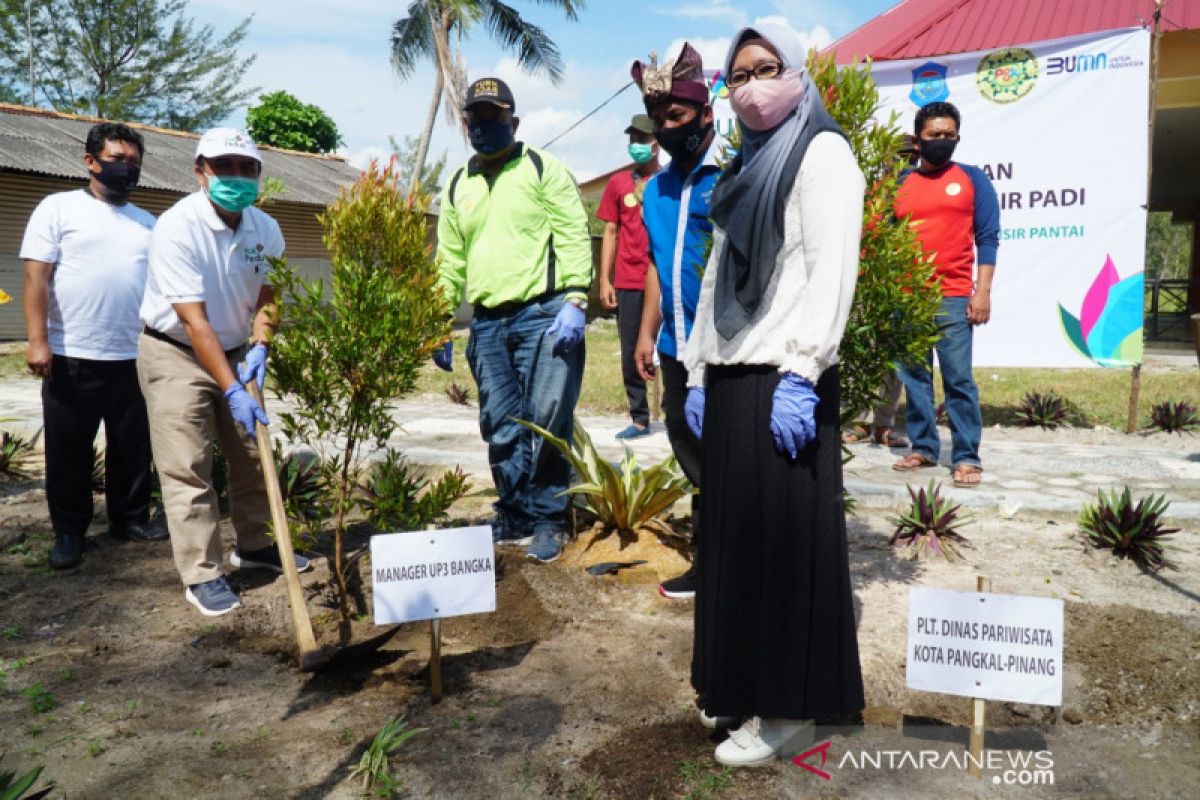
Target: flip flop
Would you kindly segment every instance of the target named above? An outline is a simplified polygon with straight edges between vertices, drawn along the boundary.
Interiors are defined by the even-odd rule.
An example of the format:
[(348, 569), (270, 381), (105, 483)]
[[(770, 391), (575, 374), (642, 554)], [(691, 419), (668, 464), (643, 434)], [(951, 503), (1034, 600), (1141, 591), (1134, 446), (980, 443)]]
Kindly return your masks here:
[(869, 430), (865, 427), (856, 425), (842, 433), (841, 438), (842, 442), (848, 444), (860, 443), (869, 441), (871, 437)]
[[(977, 488), (980, 484), (982, 480), (982, 468), (976, 465), (970, 464), (959, 464), (953, 468), (952, 476), (954, 486), (961, 488)], [(966, 480), (967, 476), (972, 476), (975, 480)]]
[(937, 461), (931, 459), (919, 453), (909, 453), (893, 464), (892, 469), (896, 471), (906, 472), (911, 471), (938, 466)]
[(890, 448), (905, 448), (910, 446), (909, 440), (903, 436), (896, 433), (890, 429), (884, 429), (885, 433), (881, 436), (881, 430), (876, 430), (873, 436), (875, 443), (886, 446)]

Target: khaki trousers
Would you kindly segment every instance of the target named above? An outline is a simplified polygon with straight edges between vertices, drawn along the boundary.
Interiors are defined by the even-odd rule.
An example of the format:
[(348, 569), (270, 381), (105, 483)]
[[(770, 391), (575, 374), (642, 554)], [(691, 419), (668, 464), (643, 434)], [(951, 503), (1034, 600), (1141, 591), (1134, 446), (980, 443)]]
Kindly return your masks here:
[[(217, 494), (212, 485), (212, 453), (216, 440), (228, 464), (228, 489), (231, 518), (240, 550), (253, 550), (274, 545), (267, 532), (270, 514), (256, 445), (233, 420), (219, 386), (190, 351), (142, 334), (139, 339), (138, 366), (139, 383), (146, 401), (153, 457), (160, 481), (176, 566), (184, 585), (206, 582), (223, 575)], [(227, 354), (232, 368), (243, 356), (244, 346)]]

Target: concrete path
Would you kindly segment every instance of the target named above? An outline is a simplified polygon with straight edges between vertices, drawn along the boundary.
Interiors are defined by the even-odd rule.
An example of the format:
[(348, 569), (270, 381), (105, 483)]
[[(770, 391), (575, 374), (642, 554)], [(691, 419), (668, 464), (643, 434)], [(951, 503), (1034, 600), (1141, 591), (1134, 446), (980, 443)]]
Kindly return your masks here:
[[(1008, 517), (1020, 510), (1074, 514), (1102, 488), (1119, 488), (1127, 484), (1136, 495), (1165, 494), (1171, 502), (1170, 517), (1179, 522), (1200, 522), (1200, 436), (1123, 434), (1109, 429), (1077, 429), (1054, 431), (993, 427), (985, 430), (981, 452), (986, 471), (979, 489), (954, 489), (948, 470), (949, 434), (943, 429), (942, 467), (901, 474), (890, 467), (902, 452), (866, 444), (850, 446), (855, 458), (845, 466), (845, 483), (862, 508), (890, 509), (907, 500), (906, 485), (923, 486), (932, 478), (939, 481), (952, 499), (984, 512), (990, 509)], [(416, 462), (451, 466), (458, 464), (484, 486), (490, 483), (486, 449), (479, 436), (476, 405), (459, 407), (440, 395), (428, 395), (395, 403), (392, 412), (401, 426), (390, 442)], [(27, 379), (0, 380), (0, 418), (2, 427), (32, 432), (41, 424), (40, 383)], [(622, 446), (613, 436), (629, 422), (624, 416), (581, 415), (581, 420), (603, 455), (616, 460), (622, 456)], [(657, 423), (651, 435), (631, 441), (630, 446), (641, 463), (655, 463), (671, 453), (662, 423)], [(269, 408), (276, 412), (282, 407), (278, 398), (268, 398)]]

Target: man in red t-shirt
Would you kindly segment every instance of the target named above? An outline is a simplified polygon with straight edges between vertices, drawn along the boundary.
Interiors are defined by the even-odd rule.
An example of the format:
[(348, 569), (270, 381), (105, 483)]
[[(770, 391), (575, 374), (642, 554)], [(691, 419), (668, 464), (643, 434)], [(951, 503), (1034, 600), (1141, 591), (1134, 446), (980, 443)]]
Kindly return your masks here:
[[(999, 246), (1000, 208), (996, 193), (986, 173), (978, 167), (951, 160), (958, 141), (961, 118), (957, 108), (948, 102), (933, 102), (918, 110), (915, 121), (916, 143), (920, 157), (917, 168), (904, 174), (895, 201), (895, 216), (911, 220), (924, 252), (932, 254), (942, 296), (937, 322), (940, 338), (935, 346), (944, 389), (952, 443), (950, 458), (954, 485), (961, 487), (978, 487), (983, 475), (979, 451), (982, 425), (977, 386), (972, 375), (973, 327), (989, 322), (991, 311), (990, 294)], [(900, 365), (899, 374), (907, 389), (906, 426), (913, 450), (892, 466), (901, 472), (936, 466), (941, 452), (935, 412), (931, 353), (920, 363)]]
[(648, 237), (642, 220), (642, 197), (646, 181), (659, 170), (658, 145), (655, 138), (653, 121), (646, 114), (637, 114), (624, 132), (629, 136), (628, 152), (634, 163), (633, 168), (616, 173), (607, 184), (595, 216), (606, 223), (601, 252), (599, 276), (599, 300), (604, 307), (617, 310), (623, 374), (632, 423), (616, 435), (620, 439), (634, 438), (649, 434), (649, 414), (645, 383), (638, 373), (634, 358), (642, 314), (646, 274), (650, 264)]

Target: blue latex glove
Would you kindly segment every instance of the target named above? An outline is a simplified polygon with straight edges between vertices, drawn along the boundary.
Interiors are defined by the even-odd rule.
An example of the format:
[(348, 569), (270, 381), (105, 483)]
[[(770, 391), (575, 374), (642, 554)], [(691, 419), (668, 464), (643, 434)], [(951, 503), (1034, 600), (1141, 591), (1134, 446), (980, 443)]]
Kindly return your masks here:
[(795, 461), (803, 448), (816, 439), (815, 411), (819, 401), (811, 382), (793, 373), (784, 372), (774, 393), (770, 424), (776, 450)]
[(237, 374), (239, 382), (244, 385), (248, 384), (251, 380), (257, 381), (260, 393), (263, 391), (266, 373), (266, 367), (269, 354), (268, 348), (263, 343), (257, 343), (247, 352), (243, 361), (237, 368)]
[(586, 322), (586, 313), (572, 302), (565, 302), (552, 324), (546, 332), (547, 337), (557, 335), (557, 339), (553, 347), (553, 355), (563, 355), (568, 353), (572, 350), (582, 341)]
[(244, 429), (249, 437), (254, 438), (255, 424), (256, 420), (264, 425), (269, 425), (270, 421), (262, 407), (252, 398), (241, 383), (234, 383), (224, 392), (224, 396), (229, 406), (231, 414), (236, 422)]
[(433, 353), (432, 358), (435, 365), (441, 369), (448, 372), (452, 372), (453, 352), (453, 345), (452, 341), (447, 341), (442, 347)]
[(705, 400), (705, 389), (701, 387), (690, 387), (685, 401), (684, 410), (685, 419), (689, 428), (698, 439), (702, 438), (702, 434)]

